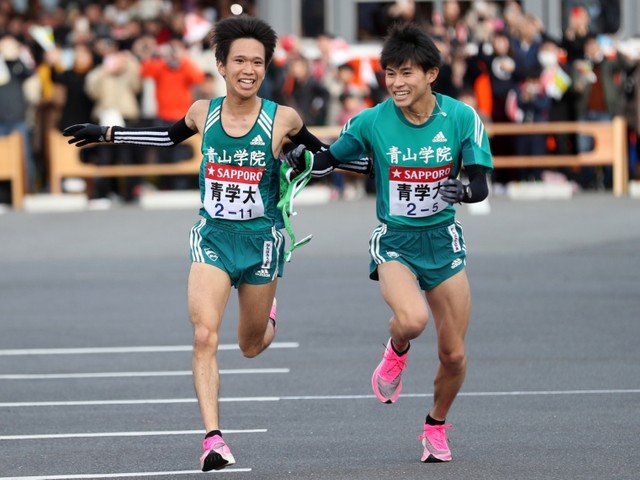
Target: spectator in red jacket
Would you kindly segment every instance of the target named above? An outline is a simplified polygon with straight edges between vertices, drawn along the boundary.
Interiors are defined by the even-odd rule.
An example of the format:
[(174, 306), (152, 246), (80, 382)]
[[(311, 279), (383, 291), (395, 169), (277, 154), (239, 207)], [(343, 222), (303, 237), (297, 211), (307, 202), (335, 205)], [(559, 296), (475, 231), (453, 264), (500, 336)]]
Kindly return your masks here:
[[(195, 100), (195, 88), (205, 81), (205, 73), (187, 56), (185, 47), (180, 39), (175, 38), (164, 44), (159, 46), (156, 50), (158, 54), (142, 61), (141, 76), (153, 79), (155, 83), (156, 113), (156, 126), (166, 126), (172, 124), (181, 118)], [(174, 149), (159, 149), (157, 153), (158, 161), (162, 163), (174, 163), (191, 156), (189, 152), (184, 151), (190, 147), (185, 145)], [(183, 176), (171, 176), (161, 180), (161, 188), (174, 190), (179, 189), (195, 188), (197, 184), (192, 185), (191, 179)]]

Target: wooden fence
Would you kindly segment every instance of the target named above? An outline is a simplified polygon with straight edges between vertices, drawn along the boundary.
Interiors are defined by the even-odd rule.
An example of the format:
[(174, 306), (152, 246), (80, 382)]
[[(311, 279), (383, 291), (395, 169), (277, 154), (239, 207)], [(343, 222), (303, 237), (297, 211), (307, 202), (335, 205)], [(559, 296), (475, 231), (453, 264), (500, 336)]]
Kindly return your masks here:
[[(201, 164), (202, 156), (200, 151), (201, 139), (200, 135), (194, 135), (182, 144), (190, 145), (192, 151), (190, 158), (174, 163), (119, 164), (111, 165), (99, 165), (81, 162), (80, 153), (82, 149), (68, 143), (69, 138), (64, 136), (56, 130), (51, 130), (48, 135), (49, 141), (49, 169), (50, 189), (52, 194), (62, 194), (62, 179), (72, 177), (86, 178), (99, 177), (141, 177), (192, 174), (197, 175)], [(106, 148), (118, 148), (117, 146), (111, 145)]]
[[(567, 167), (612, 166), (614, 196), (627, 195), (629, 186), (628, 169), (627, 126), (624, 117), (616, 117), (610, 122), (557, 122), (520, 124), (508, 123), (489, 123), (485, 125), (489, 138), (495, 135), (560, 134), (581, 134), (593, 137), (595, 146), (591, 151), (570, 155), (505, 156), (494, 155), (493, 159), (495, 168), (513, 168), (536, 167), (548, 168)], [(61, 194), (63, 178), (76, 177), (84, 178), (101, 177), (154, 176), (192, 174), (198, 175), (201, 161), (200, 146), (201, 138), (198, 134), (186, 141), (192, 148), (192, 156), (186, 160), (171, 164), (161, 163), (117, 165), (98, 165), (81, 162), (79, 148), (68, 143), (68, 139), (55, 129), (48, 132), (50, 190), (52, 194)], [(17, 208), (22, 206), (24, 194), (24, 165), (21, 140), (18, 133), (0, 138), (0, 180), (10, 180), (13, 206)], [(310, 127), (313, 133), (329, 143), (339, 136), (341, 127)]]
[(4, 181), (8, 180), (10, 184), (13, 208), (22, 208), (25, 188), (25, 166), (21, 133), (14, 132), (6, 136), (0, 136), (0, 180)]
[[(513, 168), (540, 167), (544, 168), (602, 166), (612, 166), (613, 183), (612, 189), (615, 196), (622, 196), (627, 194), (629, 185), (627, 131), (627, 124), (624, 117), (617, 116), (610, 122), (554, 122), (518, 124), (514, 123), (487, 123), (485, 127), (490, 138), (496, 135), (516, 135), (539, 134), (547, 135), (564, 134), (581, 134), (590, 136), (594, 138), (594, 150), (571, 155), (505, 156), (493, 155), (494, 168)], [(315, 127), (309, 130), (329, 143), (339, 135), (341, 129), (337, 127)]]

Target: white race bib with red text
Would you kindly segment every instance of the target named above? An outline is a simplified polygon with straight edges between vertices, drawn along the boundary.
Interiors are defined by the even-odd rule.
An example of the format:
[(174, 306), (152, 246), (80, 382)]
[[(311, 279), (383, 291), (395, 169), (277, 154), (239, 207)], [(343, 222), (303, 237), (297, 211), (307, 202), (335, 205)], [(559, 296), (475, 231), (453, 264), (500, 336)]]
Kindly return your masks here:
[(439, 193), (440, 183), (449, 177), (452, 171), (452, 165), (447, 165), (436, 167), (410, 167), (390, 166), (389, 171), (389, 207), (391, 215), (409, 217), (425, 217), (433, 215), (443, 210), (448, 206), (447, 202), (441, 199)]
[(259, 188), (259, 183), (264, 173), (264, 168), (243, 167), (219, 164), (209, 162), (206, 167), (205, 178), (204, 207), (211, 217), (215, 219), (236, 220), (240, 221), (249, 220), (264, 216), (264, 205)]

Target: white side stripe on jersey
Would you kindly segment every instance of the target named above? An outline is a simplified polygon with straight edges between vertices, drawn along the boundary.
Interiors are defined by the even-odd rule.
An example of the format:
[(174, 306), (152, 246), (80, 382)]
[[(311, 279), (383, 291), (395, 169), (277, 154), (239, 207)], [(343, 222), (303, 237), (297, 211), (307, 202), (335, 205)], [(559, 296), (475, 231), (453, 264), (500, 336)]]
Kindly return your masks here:
[[(456, 222), (455, 222), (459, 229), (460, 229), (461, 237), (464, 238), (464, 234), (463, 230), (462, 225), (457, 219)], [(463, 247), (463, 250), (466, 254), (466, 243)]]
[(474, 115), (474, 141), (477, 145), (481, 147), (485, 130), (484, 124), (483, 123), (478, 115), (476, 110), (472, 107), (466, 104), (462, 103), (465, 107), (470, 109)]
[(221, 105), (218, 105), (208, 116), (208, 117), (205, 123), (204, 133), (206, 133), (209, 128), (213, 125), (220, 119), (221, 111)]
[(271, 138), (273, 124), (267, 113), (263, 110), (261, 110), (259, 115), (258, 118), (258, 123), (266, 134), (267, 134), (268, 138)]
[(382, 224), (373, 231), (370, 241), (370, 246), (369, 248), (370, 254), (375, 263), (379, 265), (385, 262), (384, 258), (380, 254), (380, 240), (383, 235), (387, 232), (387, 224)]
[(474, 141), (475, 141), (478, 146), (482, 146), (482, 141), (484, 133), (484, 126), (478, 115), (476, 111), (472, 109), (474, 113), (475, 129)]
[(190, 235), (191, 252), (194, 259), (197, 262), (204, 263), (204, 257), (202, 249), (200, 247), (200, 242), (202, 237), (200, 232), (206, 223), (206, 219), (201, 219), (199, 223), (192, 228)]
[[(283, 234), (278, 231), (274, 226), (272, 229), (272, 233), (274, 240), (274, 249), (276, 258), (275, 259), (276, 265), (279, 265), (280, 251), (281, 246), (284, 240)], [(272, 280), (276, 280), (278, 272), (278, 268), (275, 268), (273, 273)]]

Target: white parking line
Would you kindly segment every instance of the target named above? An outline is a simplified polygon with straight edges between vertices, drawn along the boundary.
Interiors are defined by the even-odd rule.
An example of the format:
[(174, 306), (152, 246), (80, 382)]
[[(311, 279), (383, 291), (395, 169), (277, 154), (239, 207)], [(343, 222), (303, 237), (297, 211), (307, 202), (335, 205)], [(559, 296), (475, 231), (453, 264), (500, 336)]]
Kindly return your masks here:
[[(182, 371), (163, 371), (129, 372), (105, 372), (83, 373), (34, 374), (0, 374), (0, 380), (21, 380), (76, 379), (111, 378), (153, 377), (188, 376), (193, 375), (189, 369)], [(267, 374), (290, 373), (290, 369), (286, 368), (253, 368), (251, 369), (222, 369), (218, 372), (223, 375), (250, 374)]]
[[(119, 400), (69, 401), (19, 402), (0, 402), (0, 408), (46, 407), (85, 406), (128, 405), (170, 404), (191, 403), (196, 403), (196, 398), (177, 398), (173, 399), (153, 399)], [(462, 392), (457, 395), (463, 397), (534, 396), (571, 395), (616, 394), (640, 394), (640, 389), (604, 389), (598, 390), (522, 391), (487, 392)], [(371, 394), (365, 395), (322, 395), (288, 396), (238, 397), (221, 397), (218, 402), (270, 402), (304, 400), (355, 400), (376, 398)], [(429, 393), (402, 394), (403, 398), (427, 398), (433, 395)]]
[[(182, 431), (150, 431), (128, 432), (102, 432), (86, 433), (52, 434), (28, 435), (14, 435), (0, 436), (0, 440), (6, 441), (33, 440), (65, 439), (86, 438), (100, 438), (123, 437), (169, 436), (172, 435), (204, 435), (203, 430), (186, 430)], [(253, 433), (266, 433), (268, 429), (248, 429), (244, 430), (222, 430), (222, 434)]]
[[(10, 349), (0, 350), (0, 356), (19, 356), (42, 355), (73, 355), (96, 354), (148, 353), (187, 352), (192, 351), (192, 345), (178, 345), (176, 346), (146, 346), (112, 347), (80, 348), (50, 348), (28, 349)], [(299, 348), (299, 342), (273, 342), (269, 347), (270, 350), (275, 349), (282, 349)], [(238, 344), (220, 344), (217, 350), (239, 350)]]
[[(170, 477), (179, 475), (202, 474), (200, 470), (181, 471), (140, 472), (104, 474), (61, 475), (39, 476), (0, 477), (0, 480), (65, 480), (94, 479), (129, 478), (160, 476), (165, 476)], [(230, 473), (251, 472), (252, 468), (227, 468), (222, 470), (216, 471), (216, 474), (223, 473)]]

